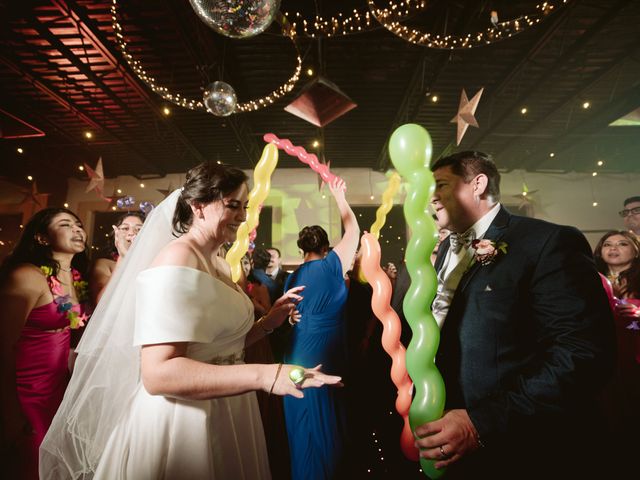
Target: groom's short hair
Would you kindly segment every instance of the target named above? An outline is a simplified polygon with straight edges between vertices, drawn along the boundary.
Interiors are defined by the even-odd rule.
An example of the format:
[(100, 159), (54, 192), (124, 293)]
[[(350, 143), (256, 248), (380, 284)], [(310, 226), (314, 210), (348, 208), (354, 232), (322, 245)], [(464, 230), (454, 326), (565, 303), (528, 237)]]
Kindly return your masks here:
[(449, 166), (454, 174), (463, 178), (466, 183), (470, 181), (479, 174), (483, 174), (487, 176), (488, 180), (487, 193), (496, 203), (500, 198), (500, 175), (491, 155), (476, 151), (463, 151), (438, 159), (431, 167), (431, 171), (434, 172), (439, 169)]

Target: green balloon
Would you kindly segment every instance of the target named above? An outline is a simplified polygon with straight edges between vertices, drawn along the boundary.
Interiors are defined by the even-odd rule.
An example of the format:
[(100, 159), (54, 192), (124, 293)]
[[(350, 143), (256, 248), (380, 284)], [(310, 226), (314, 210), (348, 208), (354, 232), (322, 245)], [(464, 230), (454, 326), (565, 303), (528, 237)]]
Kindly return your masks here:
[(432, 142), (428, 131), (419, 125), (415, 124), (406, 124), (397, 128), (392, 135), (389, 142), (389, 151), (392, 162), (399, 174), (407, 179), (413, 172), (428, 169), (432, 153)]
[[(407, 195), (404, 205), (404, 214), (411, 231), (405, 259), (411, 282), (403, 303), (404, 314), (412, 330), (412, 339), (407, 349), (406, 358), (407, 370), (414, 384), (416, 392), (409, 411), (409, 421), (413, 430), (422, 424), (439, 419), (443, 414), (446, 396), (444, 381), (435, 364), (435, 359), (440, 339), (440, 331), (431, 309), (437, 286), (437, 275), (430, 261), (430, 257), (437, 240), (437, 228), (433, 219), (428, 212), (428, 206), (435, 187), (434, 177), (429, 168), (432, 151), (431, 137), (424, 128), (415, 124), (407, 124), (400, 127), (393, 133), (389, 143), (390, 158), (395, 168), (407, 181)], [(420, 462), (424, 473), (433, 480), (445, 474), (444, 469), (434, 469), (435, 461), (421, 458)]]

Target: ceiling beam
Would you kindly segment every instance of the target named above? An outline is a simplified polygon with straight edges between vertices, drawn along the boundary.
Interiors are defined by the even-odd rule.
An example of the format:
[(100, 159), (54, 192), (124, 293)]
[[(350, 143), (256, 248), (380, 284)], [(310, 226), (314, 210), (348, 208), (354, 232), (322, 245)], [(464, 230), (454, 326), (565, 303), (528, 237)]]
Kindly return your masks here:
[[(609, 22), (615, 18), (619, 11), (632, 0), (619, 0), (614, 6), (610, 8), (592, 25), (561, 55), (550, 66), (530, 87), (505, 109), (503, 114), (489, 126), (482, 130), (480, 134), (469, 148), (469, 150), (475, 150), (482, 141), (490, 135), (516, 111), (519, 106), (526, 104), (528, 99), (542, 87), (553, 75), (558, 73), (564, 67), (569, 64), (574, 55), (589, 43)], [(502, 82), (500, 89), (504, 88), (508, 83)], [(492, 96), (495, 96), (500, 90), (496, 89)], [(519, 64), (521, 69), (524, 64)], [(515, 74), (508, 77), (514, 78)], [(540, 48), (545, 45), (539, 45)]]
[(547, 152), (552, 151), (556, 153), (556, 156), (562, 152), (569, 149), (574, 145), (585, 138), (586, 135), (591, 135), (599, 130), (606, 129), (610, 123), (621, 117), (640, 104), (640, 82), (636, 82), (636, 84), (622, 93), (614, 100), (601, 108), (593, 115), (588, 120), (578, 123), (568, 130), (563, 132), (554, 139), (545, 143), (546, 148), (544, 152), (533, 154), (523, 162), (522, 168), (527, 169), (548, 160)]
[(613, 58), (609, 65), (592, 75), (590, 79), (577, 90), (566, 96), (554, 105), (546, 114), (527, 126), (526, 130), (519, 134), (515, 134), (498, 150), (493, 153), (494, 158), (508, 157), (512, 150), (519, 147), (519, 143), (522, 137), (532, 136), (532, 132), (539, 126), (544, 124), (548, 119), (558, 111), (564, 108), (569, 104), (575, 101), (575, 99), (583, 96), (596, 84), (620, 66), (620, 63), (640, 50), (640, 35), (631, 43), (622, 48), (621, 54)]
[[(184, 5), (167, 0), (165, 2), (172, 13), (171, 17), (176, 26), (184, 46), (193, 60), (201, 67), (217, 64), (222, 64), (224, 57), (211, 41), (201, 41), (196, 44), (188, 37), (187, 32), (194, 32), (197, 37), (201, 39), (208, 35), (212, 35), (210, 31), (197, 17), (192, 11), (189, 19), (185, 18)], [(261, 155), (261, 148), (256, 140), (257, 136), (253, 132), (250, 124), (243, 114), (233, 114), (225, 119), (229, 124), (240, 147), (251, 164), (255, 166)], [(233, 76), (228, 74), (230, 69), (225, 68), (230, 85), (237, 85), (237, 81)], [(228, 57), (235, 58), (231, 44), (227, 42), (225, 49), (229, 50)]]
[[(450, 59), (451, 52), (447, 50), (436, 50), (421, 46), (423, 49), (416, 63), (416, 67), (409, 81), (399, 108), (392, 122), (387, 137), (376, 162), (376, 169), (380, 171), (386, 170), (389, 166), (390, 161), (388, 153), (389, 140), (392, 134), (401, 124), (414, 121), (424, 104), (426, 94), (430, 92)], [(465, 30), (472, 21), (472, 15), (466, 16), (461, 14), (454, 26), (452, 32), (456, 33)], [(426, 86), (424, 81), (426, 66), (426, 62), (430, 55), (436, 56), (431, 69), (432, 74)], [(466, 0), (466, 6), (461, 11), (471, 11), (473, 1)]]
[(152, 99), (140, 80), (125, 67), (126, 62), (113, 52), (109, 46), (109, 42), (86, 12), (84, 8), (80, 6), (73, 0), (51, 0), (52, 4), (75, 26), (79, 33), (89, 40), (94, 48), (100, 53), (113, 69), (119, 73), (130, 87), (140, 96), (151, 110), (190, 153), (199, 163), (206, 160), (203, 155), (175, 124), (163, 115), (157, 101)]
[[(38, 90), (71, 112), (83, 121), (97, 130), (103, 131), (109, 137), (120, 143), (125, 143), (125, 140), (115, 133), (110, 129), (84, 112), (83, 109), (72, 100), (61, 95), (51, 83), (45, 79), (37, 78), (33, 73), (27, 72), (10, 59), (0, 54), (0, 62), (4, 64)], [(138, 157), (143, 163), (147, 165), (155, 172), (164, 175), (164, 173), (157, 165), (136, 147), (129, 147)], [(50, 123), (55, 123), (48, 119), (46, 120)]]

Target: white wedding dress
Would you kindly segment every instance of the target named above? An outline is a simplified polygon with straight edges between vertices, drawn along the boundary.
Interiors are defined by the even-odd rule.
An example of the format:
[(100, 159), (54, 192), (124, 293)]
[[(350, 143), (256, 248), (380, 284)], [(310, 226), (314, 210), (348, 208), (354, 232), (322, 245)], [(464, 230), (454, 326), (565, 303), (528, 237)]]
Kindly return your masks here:
[[(130, 407), (109, 438), (96, 469), (94, 478), (107, 480), (210, 479), (264, 479), (270, 476), (265, 440), (255, 392), (208, 400), (189, 400), (149, 395), (140, 381)], [(137, 277), (134, 345), (144, 345), (171, 342), (189, 342), (187, 356), (195, 360), (222, 365), (242, 363), (245, 336), (254, 323), (253, 306), (248, 297), (238, 289), (197, 269), (177, 266), (161, 266), (142, 271)]]

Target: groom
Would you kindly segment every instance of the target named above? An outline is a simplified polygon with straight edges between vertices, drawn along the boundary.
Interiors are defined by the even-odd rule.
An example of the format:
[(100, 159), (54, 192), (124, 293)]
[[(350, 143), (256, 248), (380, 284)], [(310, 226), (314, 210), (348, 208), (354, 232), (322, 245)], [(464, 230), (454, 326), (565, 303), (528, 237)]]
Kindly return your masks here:
[(432, 310), (441, 328), (441, 340), (436, 362), (446, 385), (446, 411), (441, 419), (419, 426), (415, 431), (422, 457), (436, 459), (436, 468), (447, 467), (447, 478), (551, 478), (555, 477), (586, 478), (599, 466), (614, 462), (613, 443), (599, 433), (601, 426), (594, 399), (612, 372), (615, 347), (613, 319), (586, 240), (576, 229), (509, 214), (499, 203), (499, 174), (492, 158), (479, 152), (467, 151), (440, 159), (432, 166), (437, 186), (432, 201), (439, 223), (454, 233), (441, 244), (436, 263), (439, 283)]

